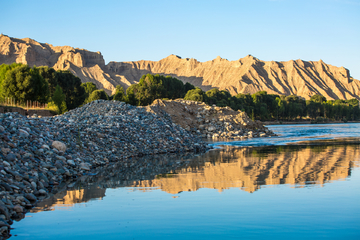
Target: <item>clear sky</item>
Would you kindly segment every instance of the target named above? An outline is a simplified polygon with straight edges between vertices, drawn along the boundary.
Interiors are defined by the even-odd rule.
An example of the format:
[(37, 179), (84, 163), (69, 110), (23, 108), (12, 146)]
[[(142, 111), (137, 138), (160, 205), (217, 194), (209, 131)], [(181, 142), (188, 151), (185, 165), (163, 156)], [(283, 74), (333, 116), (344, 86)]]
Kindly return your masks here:
[(360, 80), (360, 0), (223, 0), (219, 1), (205, 0), (178, 0), (174, 1), (156, 0), (109, 0), (95, 1), (65, 0), (59, 1), (17, 0), (15, 1), (1, 1), (0, 30), (3, 34), (17, 38), (29, 37), (43, 43), (48, 43), (58, 46), (68, 45), (93, 51), (99, 51), (103, 54), (106, 63), (114, 61), (159, 60), (173, 54), (186, 58), (194, 58), (202, 62), (211, 60), (219, 56), (231, 60), (237, 60), (249, 54), (266, 61), (284, 61), (299, 59), (310, 61), (322, 60), (331, 65), (348, 68), (353, 77)]

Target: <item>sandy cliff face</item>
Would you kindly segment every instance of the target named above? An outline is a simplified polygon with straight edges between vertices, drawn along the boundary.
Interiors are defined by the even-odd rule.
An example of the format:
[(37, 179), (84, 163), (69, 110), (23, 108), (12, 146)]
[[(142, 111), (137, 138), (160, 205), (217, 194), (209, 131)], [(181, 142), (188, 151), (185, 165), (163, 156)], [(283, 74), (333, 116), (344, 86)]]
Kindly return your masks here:
[(107, 66), (109, 70), (119, 75), (123, 76), (130, 82), (140, 78), (144, 74), (149, 73), (169, 75), (199, 87), (206, 91), (214, 87), (227, 90), (233, 95), (240, 93), (254, 93), (258, 91), (266, 91), (270, 94), (292, 95), (294, 94), (309, 99), (312, 95), (317, 94), (325, 96), (328, 100), (337, 99), (344, 99), (359, 98), (360, 88), (360, 82), (351, 77), (349, 71), (343, 67), (337, 67), (329, 65), (320, 60), (317, 62), (309, 62), (301, 60), (283, 62), (267, 61), (262, 61), (249, 55), (236, 61), (230, 61), (218, 57), (212, 61), (200, 62), (194, 59), (182, 59), (174, 55), (172, 55), (157, 62), (151, 61), (123, 62), (122, 63), (110, 62)]
[(45, 43), (40, 43), (34, 40), (28, 38), (20, 39), (12, 38), (4, 35), (0, 35), (0, 63), (10, 64), (14, 62), (26, 64), (30, 66), (36, 65), (37, 66), (47, 66), (52, 67), (57, 70), (68, 70), (80, 78), (84, 82), (92, 82), (96, 84), (98, 88), (101, 88), (106, 90), (108, 94), (111, 94), (117, 84), (110, 76), (108, 73), (104, 72), (105, 66), (105, 62), (100, 52), (91, 52), (83, 49), (79, 49), (67, 46), (58, 47)]
[(286, 62), (262, 61), (249, 55), (236, 61), (230, 61), (218, 57), (212, 61), (200, 62), (192, 58), (183, 59), (175, 55), (171, 55), (159, 61), (110, 62), (106, 66), (101, 52), (92, 52), (67, 46), (57, 47), (47, 44), (40, 43), (28, 38), (22, 39), (11, 38), (0, 34), (0, 64), (16, 62), (39, 66), (44, 65), (58, 69), (68, 69), (76, 75), (84, 82), (91, 81), (111, 95), (117, 84), (126, 88), (133, 84), (137, 83), (142, 75), (147, 73), (169, 75), (199, 87), (206, 91), (214, 88), (225, 89), (234, 95), (238, 93), (253, 93), (264, 90), (269, 93), (288, 95), (295, 94), (308, 99), (315, 94), (321, 94), (329, 100), (334, 99), (344, 99), (359, 98), (360, 90), (360, 81), (353, 79), (346, 68), (332, 66), (320, 61), (316, 62), (299, 60)]

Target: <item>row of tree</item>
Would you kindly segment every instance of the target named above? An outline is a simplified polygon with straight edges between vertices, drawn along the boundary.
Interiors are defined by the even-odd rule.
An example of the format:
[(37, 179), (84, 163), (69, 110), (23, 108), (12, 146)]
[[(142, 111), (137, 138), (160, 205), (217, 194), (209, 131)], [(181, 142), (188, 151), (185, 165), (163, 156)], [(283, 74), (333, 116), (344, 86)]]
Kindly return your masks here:
[(138, 84), (133, 84), (125, 91), (120, 85), (116, 87), (115, 95), (108, 96), (104, 90), (97, 89), (96, 85), (90, 82), (84, 83), (70, 72), (61, 70), (56, 71), (52, 68), (46, 67), (35, 67), (31, 68), (27, 65), (15, 63), (10, 65), (4, 64), (0, 65), (0, 99), (4, 97), (12, 97), (23, 103), (29, 100), (53, 104), (61, 113), (98, 99), (123, 101), (136, 106), (143, 106), (151, 104), (156, 99), (170, 99), (183, 98), (187, 100), (199, 101), (222, 107), (228, 106), (235, 110), (242, 110), (254, 119), (263, 120), (291, 120), (300, 119), (308, 116), (313, 119), (322, 118), (336, 120), (360, 120), (359, 100), (355, 99), (347, 100), (331, 100), (327, 101), (325, 97), (318, 95), (313, 95), (309, 101), (295, 95), (287, 96), (283, 95), (269, 94), (265, 91), (261, 91), (254, 94), (240, 94), (233, 96), (226, 90), (213, 89), (205, 92), (189, 83), (183, 84), (183, 82), (173, 77), (147, 74), (142, 76)]
[(81, 85), (81, 80), (69, 71), (60, 70), (56, 71), (52, 68), (44, 66), (31, 68), (27, 65), (18, 63), (14, 63), (9, 65), (5, 64), (0, 65), (0, 99), (7, 97), (13, 98), (22, 104), (29, 100), (33, 101), (37, 101), (41, 103), (46, 103), (50, 102), (56, 105), (61, 113), (69, 109), (75, 108), (83, 104), (85, 97), (85, 93), (84, 89)]
[(322, 118), (334, 120), (360, 120), (360, 113), (359, 102), (357, 99), (345, 100), (329, 100), (327, 101), (325, 97), (320, 95), (314, 95), (308, 100), (295, 95), (285, 96), (286, 95), (269, 94), (265, 91), (260, 91), (254, 94), (239, 94), (235, 96), (231, 96), (230, 93), (224, 90), (213, 89), (205, 92), (198, 88), (188, 91), (184, 99), (189, 100), (202, 101), (210, 105), (224, 106), (228, 106), (235, 110), (241, 110), (245, 112), (254, 119), (265, 121), (266, 120), (294, 120), (309, 117), (312, 119)]
[(345, 100), (331, 100), (327, 101), (326, 98), (320, 95), (314, 95), (308, 100), (295, 95), (285, 96), (286, 95), (269, 94), (265, 91), (260, 91), (254, 94), (240, 94), (233, 96), (226, 90), (213, 89), (206, 92), (188, 83), (184, 84), (178, 79), (168, 76), (154, 75), (148, 74), (142, 76), (138, 84), (131, 85), (126, 92), (118, 85), (115, 95), (112, 96), (114, 100), (124, 101), (130, 104), (138, 106), (143, 106), (151, 104), (156, 99), (170, 99), (183, 98), (186, 100), (191, 100), (204, 102), (210, 105), (214, 105), (222, 107), (228, 106), (235, 110), (241, 110), (245, 112), (254, 119), (265, 121), (268, 120), (294, 120), (309, 117), (312, 119), (322, 118), (334, 120), (360, 120), (360, 113), (359, 102), (357, 99)]

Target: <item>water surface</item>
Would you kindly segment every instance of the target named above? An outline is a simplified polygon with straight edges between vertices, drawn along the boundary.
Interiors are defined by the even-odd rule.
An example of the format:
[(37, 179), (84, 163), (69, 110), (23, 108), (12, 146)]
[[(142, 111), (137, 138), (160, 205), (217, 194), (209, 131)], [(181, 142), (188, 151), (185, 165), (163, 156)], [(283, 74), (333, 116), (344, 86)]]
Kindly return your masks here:
[(360, 143), (360, 123), (347, 123), (345, 124), (305, 124), (283, 125), (272, 125), (266, 126), (275, 132), (279, 136), (268, 138), (251, 138), (240, 141), (225, 141), (227, 142), (219, 141), (213, 142), (213, 145), (220, 145), (224, 144), (228, 145), (245, 147), (248, 146), (252, 147), (257, 146), (273, 146), (293, 144), (298, 144), (302, 142), (310, 141), (315, 144), (318, 142), (334, 142), (344, 142), (344, 138), (350, 141)]
[[(338, 144), (342, 142), (342, 137), (360, 137), (356, 134), (359, 124), (339, 124), (335, 126), (325, 125), (295, 125), (295, 129), (288, 126), (270, 126), (282, 136), (277, 138), (251, 139), (256, 147), (240, 147), (242, 142), (213, 143), (222, 147), (197, 156), (191, 155), (184, 156), (170, 155), (148, 157), (143, 160), (144, 164), (125, 170), (113, 167), (100, 171), (94, 176), (85, 176), (49, 199), (41, 203), (25, 219), (13, 224), (12, 239), (215, 239), (360, 239), (360, 144), (320, 145), (302, 144), (310, 139), (323, 140), (336, 139)], [(285, 145), (294, 142), (298, 145)]]

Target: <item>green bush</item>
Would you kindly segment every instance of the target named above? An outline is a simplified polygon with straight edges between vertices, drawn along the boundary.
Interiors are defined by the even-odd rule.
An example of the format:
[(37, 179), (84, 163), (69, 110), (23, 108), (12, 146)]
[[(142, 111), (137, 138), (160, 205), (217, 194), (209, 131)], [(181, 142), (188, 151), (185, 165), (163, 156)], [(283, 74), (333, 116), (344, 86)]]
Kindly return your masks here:
[(88, 99), (89, 102), (96, 100), (102, 99), (105, 100), (109, 100), (109, 98), (105, 91), (102, 89), (100, 90), (96, 90), (91, 93)]
[(203, 102), (206, 97), (205, 93), (199, 88), (196, 87), (195, 89), (189, 90), (186, 94), (184, 98), (184, 100), (190, 100)]

